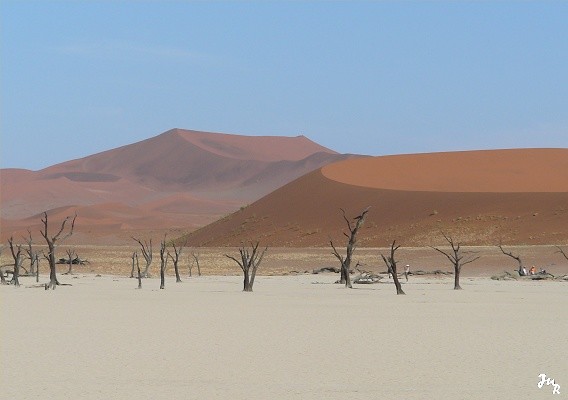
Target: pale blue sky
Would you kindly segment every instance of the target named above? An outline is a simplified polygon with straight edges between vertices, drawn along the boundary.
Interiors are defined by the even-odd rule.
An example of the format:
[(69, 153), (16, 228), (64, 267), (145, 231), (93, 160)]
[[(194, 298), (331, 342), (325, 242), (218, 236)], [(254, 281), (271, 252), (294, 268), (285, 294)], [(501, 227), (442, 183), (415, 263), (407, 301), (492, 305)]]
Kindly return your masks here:
[(1, 166), (35, 169), (149, 138), (173, 127), (250, 135), (304, 135), (336, 151), (374, 155), (476, 149), (530, 147), (568, 147), (568, 2), (208, 2), (1, 1)]

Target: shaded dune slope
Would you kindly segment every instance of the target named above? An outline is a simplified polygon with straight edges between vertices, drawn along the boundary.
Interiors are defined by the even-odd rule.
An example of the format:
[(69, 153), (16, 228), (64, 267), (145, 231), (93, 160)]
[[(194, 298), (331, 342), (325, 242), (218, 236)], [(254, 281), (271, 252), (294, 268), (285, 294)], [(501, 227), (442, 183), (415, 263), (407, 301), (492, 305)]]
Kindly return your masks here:
[(224, 246), (255, 240), (271, 246), (328, 246), (330, 238), (343, 245), (345, 225), (339, 209), (344, 208), (349, 216), (354, 217), (365, 207), (372, 206), (360, 237), (360, 246), (385, 246), (396, 239), (405, 246), (422, 246), (440, 243), (440, 232), (445, 232), (471, 245), (493, 245), (501, 241), (505, 244), (568, 244), (568, 149), (537, 149), (447, 153), (350, 159), (329, 165), (300, 178), (268, 195), (246, 208), (191, 234), (190, 241), (193, 245)]

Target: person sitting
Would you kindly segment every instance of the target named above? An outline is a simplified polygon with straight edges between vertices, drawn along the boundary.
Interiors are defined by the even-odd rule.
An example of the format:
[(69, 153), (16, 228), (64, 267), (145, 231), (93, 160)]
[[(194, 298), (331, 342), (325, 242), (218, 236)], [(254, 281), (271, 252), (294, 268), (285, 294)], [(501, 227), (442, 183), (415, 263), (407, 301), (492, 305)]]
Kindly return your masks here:
[(536, 273), (536, 268), (534, 265), (530, 268), (529, 273), (531, 275), (535, 275)]

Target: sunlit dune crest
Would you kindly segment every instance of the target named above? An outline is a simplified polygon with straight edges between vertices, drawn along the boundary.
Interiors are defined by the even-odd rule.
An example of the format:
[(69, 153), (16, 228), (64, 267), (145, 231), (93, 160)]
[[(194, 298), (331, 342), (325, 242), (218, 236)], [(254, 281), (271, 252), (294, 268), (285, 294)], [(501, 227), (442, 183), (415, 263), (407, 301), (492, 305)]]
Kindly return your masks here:
[(491, 192), (495, 193), (518, 192), (568, 192), (568, 149), (514, 149), (510, 150), (496, 150), (418, 154), (360, 158), (352, 159), (322, 167), (322, 174), (331, 180), (352, 185), (371, 188), (412, 191), (451, 192)]

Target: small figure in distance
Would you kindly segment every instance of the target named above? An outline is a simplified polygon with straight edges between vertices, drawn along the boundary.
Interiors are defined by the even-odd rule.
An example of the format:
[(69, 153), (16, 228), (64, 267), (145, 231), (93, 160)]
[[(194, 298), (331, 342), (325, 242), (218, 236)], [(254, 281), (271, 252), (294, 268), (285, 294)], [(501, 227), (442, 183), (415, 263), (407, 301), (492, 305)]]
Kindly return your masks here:
[(526, 267), (523, 266), (521, 270), (520, 268), (519, 274), (522, 276), (527, 276), (528, 274)]
[(410, 265), (406, 264), (404, 272), (406, 280), (408, 283), (408, 275), (410, 275)]
[(536, 273), (536, 268), (534, 265), (530, 268), (529, 273), (531, 275), (535, 275)]

